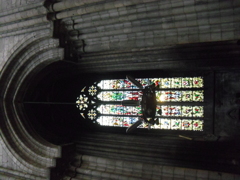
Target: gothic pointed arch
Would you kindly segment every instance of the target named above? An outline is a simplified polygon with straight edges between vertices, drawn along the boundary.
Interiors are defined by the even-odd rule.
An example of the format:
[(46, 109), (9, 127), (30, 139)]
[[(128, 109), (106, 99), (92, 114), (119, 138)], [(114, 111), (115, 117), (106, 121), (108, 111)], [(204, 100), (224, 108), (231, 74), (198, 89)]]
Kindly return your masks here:
[(48, 142), (41, 137), (32, 129), (31, 125), (28, 121), (22, 102), (23, 97), (26, 89), (33, 80), (35, 74), (48, 65), (52, 63), (63, 59), (63, 49), (59, 48), (59, 43), (57, 39), (51, 38), (51, 30), (48, 29), (37, 34), (33, 33), (24, 37), (22, 41), (15, 45), (11, 51), (11, 55), (1, 71), (0, 78), (0, 83), (1, 87), (0, 92), (0, 113), (2, 117), (0, 121), (1, 143), (6, 152), (11, 159), (14, 170), (29, 174), (28, 179), (35, 179), (37, 178), (42, 179), (50, 178), (50, 167), (54, 167), (56, 163), (55, 159), (61, 156), (61, 147)]

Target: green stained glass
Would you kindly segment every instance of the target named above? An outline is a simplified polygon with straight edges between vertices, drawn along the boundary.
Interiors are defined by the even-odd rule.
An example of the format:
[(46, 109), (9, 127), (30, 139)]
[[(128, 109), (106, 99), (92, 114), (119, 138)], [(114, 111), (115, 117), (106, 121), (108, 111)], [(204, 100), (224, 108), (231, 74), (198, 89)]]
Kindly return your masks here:
[(205, 91), (201, 90), (199, 91), (193, 91), (193, 101), (202, 102), (204, 101), (204, 93), (203, 92)]
[[(202, 120), (182, 119), (172, 119), (160, 118), (159, 121), (159, 123), (152, 126), (151, 128), (153, 129), (180, 130), (186, 130), (203, 131), (203, 122)], [(138, 117), (127, 117), (107, 116), (101, 116), (96, 120), (100, 125), (104, 126), (123, 127), (129, 127), (138, 120)], [(147, 123), (143, 123), (137, 128), (148, 128), (148, 124)]]
[[(167, 77), (163, 78), (135, 78), (145, 87), (153, 83), (161, 89), (156, 90), (156, 100), (159, 102), (166, 102), (167, 105), (156, 106), (156, 116), (158, 117), (158, 121), (151, 127), (155, 129), (180, 130), (184, 130), (203, 131), (203, 120), (201, 120), (204, 116), (204, 110), (203, 106), (195, 106), (196, 102), (204, 102), (204, 82), (202, 77), (178, 77), (170, 78)], [(141, 108), (140, 106), (122, 106), (120, 102), (124, 100), (128, 100), (141, 101), (142, 95), (142, 91), (137, 89), (139, 88), (126, 79), (112, 79), (110, 80), (103, 80), (98, 83), (97, 86), (93, 85), (88, 87), (84, 87), (82, 92), (87, 92), (89, 96), (83, 95), (79, 96), (76, 102), (76, 106), (82, 111), (86, 112), (85, 117), (92, 120), (98, 118), (97, 121), (101, 126), (128, 127), (138, 120), (138, 117), (142, 115)], [(148, 128), (148, 123), (144, 123), (138, 127), (141, 128)], [(94, 102), (94, 109), (90, 109)], [(181, 102), (186, 102), (183, 107)], [(177, 105), (173, 105), (176, 101)], [(93, 95), (95, 97), (88, 97)], [(98, 99), (96, 101), (95, 95)]]
[(193, 117), (204, 117), (204, 113), (203, 106), (193, 106)]
[(171, 119), (171, 129), (176, 130), (181, 130), (182, 128), (182, 121), (179, 119)]
[(101, 100), (104, 101), (119, 101), (126, 100), (126, 94), (125, 96), (124, 92), (120, 91), (102, 91), (104, 92), (100, 92), (97, 97)]
[[(174, 78), (136, 78), (136, 80), (140, 82), (144, 87), (150, 84), (154, 84), (153, 83), (157, 86), (159, 85), (160, 88), (202, 88), (204, 87), (203, 82), (203, 78), (201, 77), (183, 77), (185, 78), (180, 77), (176, 77)], [(131, 83), (131, 82), (126, 79), (115, 79), (111, 80), (104, 80), (100, 81), (97, 86), (101, 89), (103, 90), (106, 89), (136, 89), (137, 87)]]
[(181, 83), (181, 78), (171, 78), (171, 88), (181, 88), (182, 82)]

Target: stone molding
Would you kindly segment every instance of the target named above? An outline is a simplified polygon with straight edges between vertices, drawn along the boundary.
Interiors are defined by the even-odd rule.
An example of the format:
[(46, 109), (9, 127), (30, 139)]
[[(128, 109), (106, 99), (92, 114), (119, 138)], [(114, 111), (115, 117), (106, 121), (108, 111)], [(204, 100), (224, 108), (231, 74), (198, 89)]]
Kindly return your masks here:
[[(55, 158), (59, 158), (61, 155), (61, 147), (47, 142), (36, 134), (31, 128), (26, 119), (23, 106), (21, 103), (24, 92), (25, 89), (32, 80), (32, 76), (43, 68), (52, 63), (63, 59), (64, 55), (63, 49), (59, 47), (59, 40), (51, 38), (51, 31), (44, 31), (46, 32), (33, 33), (27, 36), (29, 38), (16, 44), (12, 51), (12, 54), (7, 61), (1, 72), (0, 79), (1, 88), (0, 105), (1, 108), (0, 113), (2, 118), (0, 122), (1, 126), (1, 137), (4, 143), (7, 152), (12, 159), (16, 159), (12, 163), (14, 163), (16, 168), (15, 170), (35, 176), (31, 179), (46, 179), (50, 179), (50, 167), (54, 167), (56, 165)], [(9, 159), (9, 164), (11, 160)]]

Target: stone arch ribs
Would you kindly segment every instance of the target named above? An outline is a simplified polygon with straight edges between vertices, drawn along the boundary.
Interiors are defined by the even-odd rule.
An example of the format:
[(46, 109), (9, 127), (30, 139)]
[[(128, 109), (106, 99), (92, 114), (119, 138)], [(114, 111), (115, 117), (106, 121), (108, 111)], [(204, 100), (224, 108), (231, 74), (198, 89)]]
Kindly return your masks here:
[[(216, 0), (205, 2), (205, 4), (193, 1), (179, 1), (171, 0), (167, 1), (151, 0), (131, 0), (125, 1), (121, 0), (111, 1), (95, 0), (91, 1), (85, 0), (81, 1), (77, 0), (67, 0), (65, 1), (52, 3), (49, 7), (49, 20), (62, 22), (57, 28), (62, 27), (63, 33), (61, 37), (65, 43), (62, 47), (69, 49), (66, 53), (70, 56), (65, 58), (77, 61), (81, 67), (81, 71), (85, 68), (91, 68), (90, 62), (85, 61), (86, 57), (95, 56), (97, 60), (96, 65), (102, 66), (102, 58), (97, 58), (100, 53), (119, 55), (134, 52), (146, 52), (146, 50), (152, 50), (161, 51), (161, 49), (169, 49), (177, 45), (182, 46), (210, 42), (231, 41), (235, 41), (239, 39), (239, 29), (240, 5), (239, 1), (220, 1)], [(133, 62), (131, 67), (140, 66), (140, 70), (146, 67), (145, 63), (149, 65), (154, 62), (161, 67), (162, 62), (160, 58), (155, 58), (151, 59), (143, 55), (139, 60), (140, 63)], [(122, 63), (116, 66), (125, 68), (127, 66)], [(171, 50), (168, 55), (174, 54)], [(111, 61), (115, 59), (110, 57)], [(112, 66), (117, 65), (109, 63)]]
[(32, 33), (25, 36), (24, 41), (20, 41), (19, 43), (12, 53), (1, 72), (0, 79), (0, 84), (1, 88), (0, 93), (0, 129), (1, 137), (6, 147), (9, 157), (13, 157), (10, 163), (14, 164), (15, 169), (14, 170), (23, 172), (31, 175), (32, 179), (50, 179), (50, 167), (54, 167), (56, 165), (55, 158), (61, 157), (61, 147), (47, 142), (36, 134), (30, 126), (24, 113), (23, 107), (21, 103), (26, 89), (33, 80), (35, 74), (51, 63), (64, 59), (64, 52), (62, 48), (59, 48), (59, 40), (51, 38), (51, 31), (48, 30), (37, 33)]

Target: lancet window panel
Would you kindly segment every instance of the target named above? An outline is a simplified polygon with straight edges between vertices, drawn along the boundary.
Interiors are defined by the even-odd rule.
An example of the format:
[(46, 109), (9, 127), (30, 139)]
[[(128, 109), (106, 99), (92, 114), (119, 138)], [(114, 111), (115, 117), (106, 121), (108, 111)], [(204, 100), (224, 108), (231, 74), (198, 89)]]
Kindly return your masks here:
[[(169, 77), (164, 78), (135, 78), (144, 87), (154, 84), (158, 87), (156, 91), (156, 101), (157, 99), (156, 116), (157, 122), (151, 128), (155, 129), (174, 130), (202, 131), (204, 124), (204, 108), (203, 104), (204, 100), (204, 82), (203, 77)], [(82, 116), (102, 126), (119, 127), (128, 127), (138, 120), (138, 118), (142, 116), (141, 105), (131, 106), (123, 106), (121, 102), (127, 100), (141, 102), (143, 93), (144, 92), (127, 79), (112, 79), (108, 80), (102, 80), (82, 89), (81, 93), (76, 102)], [(144, 123), (137, 128), (148, 128), (148, 123)]]

